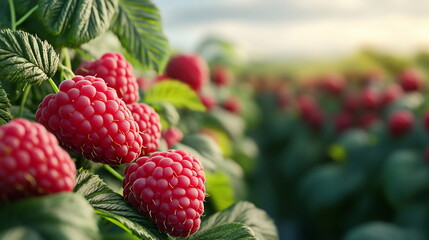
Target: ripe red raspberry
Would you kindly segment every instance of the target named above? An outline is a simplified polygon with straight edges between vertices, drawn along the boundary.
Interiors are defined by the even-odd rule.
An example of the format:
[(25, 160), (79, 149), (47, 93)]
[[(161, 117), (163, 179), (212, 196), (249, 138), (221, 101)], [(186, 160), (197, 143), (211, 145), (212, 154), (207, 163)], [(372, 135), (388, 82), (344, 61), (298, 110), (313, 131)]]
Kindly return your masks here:
[(131, 111), (133, 116), (139, 127), (140, 133), (143, 140), (143, 143), (141, 155), (146, 156), (156, 151), (158, 148), (161, 136), (161, 130), (160, 117), (152, 107), (143, 103), (136, 103), (132, 104), (128, 104), (127, 106)]
[(213, 110), (216, 107), (217, 103), (216, 98), (214, 96), (208, 95), (204, 95), (200, 94), (199, 96), (200, 100), (206, 108), (206, 111), (209, 112)]
[(121, 54), (117, 53), (106, 53), (99, 59), (93, 62), (86, 61), (81, 64), (76, 71), (77, 75), (87, 76), (88, 75), (95, 76), (101, 78), (106, 82), (108, 86), (116, 90), (118, 95), (126, 104), (130, 104), (138, 101), (139, 97), (138, 84), (136, 78), (133, 74), (133, 69), (131, 65)]
[(112, 165), (118, 165), (130, 162), (137, 158), (140, 155), (142, 146), (142, 138), (139, 133), (139, 128), (137, 124), (134, 120), (132, 114), (123, 101), (119, 99), (115, 90), (107, 86), (103, 79), (90, 76), (76, 76), (69, 80), (63, 81), (60, 86), (58, 93), (47, 95), (39, 106), (36, 115), (36, 119), (58, 138), (63, 146), (72, 151), (96, 162), (100, 162)]
[(352, 115), (347, 112), (343, 111), (345, 112), (341, 112), (335, 116), (334, 120), (334, 124), (335, 130), (339, 133), (340, 133), (352, 127), (353, 123)]
[(421, 73), (416, 69), (405, 69), (404, 71), (400, 73), (399, 78), (399, 82), (404, 91), (407, 92), (419, 91), (422, 87), (423, 83), (423, 77)]
[(376, 112), (368, 111), (366, 112), (365, 112), (359, 117), (357, 122), (357, 126), (363, 129), (367, 129), (371, 127), (375, 124), (380, 120), (378, 115)]
[(177, 127), (171, 126), (173, 127), (169, 127), (162, 135), (163, 139), (166, 141), (168, 149), (169, 148), (170, 148), (183, 139), (183, 135), (181, 131)]
[(220, 65), (216, 65), (213, 69), (211, 74), (211, 78), (215, 85), (219, 87), (224, 86), (228, 86), (232, 81), (232, 75), (228, 68), (226, 66)]
[(414, 120), (414, 115), (408, 110), (398, 110), (391, 115), (389, 119), (388, 124), (391, 135), (395, 136), (395, 137), (404, 135), (405, 134), (411, 130)]
[(197, 92), (207, 83), (209, 73), (207, 63), (200, 57), (196, 55), (178, 55), (171, 58), (166, 68), (165, 75), (169, 78), (179, 80), (189, 85), (193, 89)]
[(45, 195), (67, 191), (72, 191), (75, 185), (75, 175), (76, 171), (74, 162), (71, 159), (67, 152), (60, 147), (57, 140), (54, 135), (46, 130), (41, 124), (29, 121), (25, 119), (17, 118), (7, 124), (0, 126), (0, 202), (11, 201), (33, 196)]
[(126, 169), (123, 183), (124, 193), (124, 198), (136, 209), (157, 224), (158, 228), (174, 237), (186, 237), (196, 232), (199, 228), (201, 222), (200, 217), (204, 211), (205, 188), (204, 184), (205, 178), (203, 167), (198, 159), (183, 150), (170, 150), (166, 152), (158, 152), (154, 153), (149, 157), (141, 157), (135, 162), (129, 165)]
[(374, 110), (379, 108), (382, 104), (382, 95), (377, 90), (370, 88), (364, 88), (361, 94), (361, 102), (363, 107), (370, 110)]
[(242, 110), (242, 106), (240, 101), (238, 98), (234, 97), (230, 97), (226, 99), (225, 99), (223, 103), (223, 108), (232, 113), (236, 114), (240, 114)]
[(338, 74), (331, 74), (329, 75), (328, 75), (323, 78), (322, 87), (324, 90), (332, 95), (337, 96), (341, 94), (344, 90), (345, 86), (345, 80), (343, 76)]
[(383, 106), (387, 106), (391, 103), (400, 98), (403, 93), (403, 91), (401, 87), (399, 85), (395, 84), (391, 84), (386, 88), (384, 93), (382, 103), (383, 101)]

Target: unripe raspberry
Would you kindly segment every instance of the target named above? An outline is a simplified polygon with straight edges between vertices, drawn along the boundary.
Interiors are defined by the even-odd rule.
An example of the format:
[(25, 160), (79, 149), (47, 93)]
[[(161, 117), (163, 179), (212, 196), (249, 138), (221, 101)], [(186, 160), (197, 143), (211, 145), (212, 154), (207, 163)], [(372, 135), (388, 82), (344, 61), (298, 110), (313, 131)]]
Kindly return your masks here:
[(135, 120), (139, 126), (140, 134), (142, 136), (143, 142), (141, 155), (146, 156), (154, 152), (158, 149), (161, 136), (161, 130), (160, 117), (153, 108), (146, 104), (142, 103), (135, 103), (133, 104), (128, 104), (127, 106), (130, 110)]
[(126, 104), (130, 104), (138, 101), (139, 97), (138, 84), (136, 78), (133, 74), (133, 69), (130, 63), (119, 53), (106, 53), (99, 59), (93, 62), (86, 61), (81, 64), (76, 71), (77, 75), (87, 76), (88, 75), (95, 76), (101, 78), (105, 81), (108, 86), (116, 90), (118, 95)]
[(202, 88), (208, 81), (209, 76), (209, 72), (207, 64), (204, 59), (203, 59), (197, 55), (178, 55), (171, 58), (166, 67), (165, 74), (168, 78), (179, 80), (187, 84), (194, 90), (198, 93)]
[(130, 162), (137, 158), (141, 154), (142, 138), (139, 133), (139, 128), (137, 124), (134, 120), (132, 114), (123, 101), (119, 99), (115, 90), (107, 86), (103, 79), (90, 76), (76, 76), (69, 80), (63, 81), (59, 87), (59, 93), (47, 95), (43, 100), (36, 113), (36, 117), (37, 121), (46, 127), (50, 132), (54, 133), (64, 147), (91, 160), (112, 165), (118, 165)]
[(187, 237), (198, 230), (201, 222), (200, 218), (204, 210), (205, 188), (204, 184), (205, 178), (203, 167), (198, 159), (183, 150), (170, 150), (166, 152), (158, 152), (154, 153), (149, 157), (142, 157), (127, 167), (122, 185), (124, 189), (124, 198), (136, 209), (141, 213), (149, 218), (156, 224), (158, 228), (174, 237)]
[(46, 130), (41, 124), (29, 121), (25, 119), (17, 118), (7, 124), (0, 126), (0, 202), (11, 201), (34, 196), (45, 195), (61, 192), (72, 191), (75, 185), (75, 177), (76, 171), (74, 163), (66, 151), (60, 147), (57, 140), (54, 135)]
[(181, 131), (177, 127), (171, 126), (162, 134), (163, 139), (166, 141), (168, 149), (169, 148), (170, 148), (183, 139), (183, 135)]
[(390, 132), (391, 134), (392, 135), (396, 137), (401, 136), (405, 134), (411, 130), (414, 120), (414, 115), (408, 110), (399, 110), (394, 113), (391, 116), (388, 123)]

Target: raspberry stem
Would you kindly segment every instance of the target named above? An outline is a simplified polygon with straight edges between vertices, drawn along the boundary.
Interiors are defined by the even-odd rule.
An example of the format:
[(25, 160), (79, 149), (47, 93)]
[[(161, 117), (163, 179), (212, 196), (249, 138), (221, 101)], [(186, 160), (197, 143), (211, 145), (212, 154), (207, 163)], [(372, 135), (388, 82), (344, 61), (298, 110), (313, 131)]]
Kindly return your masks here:
[(103, 167), (116, 178), (121, 181), (123, 181), (124, 177), (111, 167), (111, 166), (104, 164)]
[(59, 90), (55, 83), (52, 79), (53, 78), (49, 78), (48, 80), (51, 86), (55, 93), (58, 93), (59, 91)]
[(63, 58), (64, 64), (67, 68), (71, 68), (71, 64), (70, 57), (67, 47), (66, 49), (65, 47), (61, 49), (61, 54), (64, 59)]
[(35, 6), (31, 9), (22, 17), (15, 23), (15, 27), (19, 26), (21, 24), (30, 16), (31, 16), (32, 13), (37, 10), (38, 6), (37, 4), (36, 6)]
[(16, 22), (15, 9), (13, 0), (9, 0), (9, 4), (11, 19), (11, 28), (12, 30), (16, 30)]
[(24, 91), (23, 96), (21, 100), (20, 106), (19, 108), (18, 117), (22, 117), (22, 115), (24, 107), (26, 101), (30, 90), (32, 85), (28, 83), (26, 83), (24, 87)]

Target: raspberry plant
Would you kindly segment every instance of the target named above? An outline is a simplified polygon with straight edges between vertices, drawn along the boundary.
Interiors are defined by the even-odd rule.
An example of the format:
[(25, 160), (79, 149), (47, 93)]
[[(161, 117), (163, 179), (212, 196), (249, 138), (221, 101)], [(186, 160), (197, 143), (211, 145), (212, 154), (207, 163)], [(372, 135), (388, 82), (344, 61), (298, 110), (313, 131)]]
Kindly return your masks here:
[[(203, 59), (191, 60), (192, 67), (187, 67), (185, 62), (178, 62), (188, 71), (181, 71), (176, 81), (173, 74), (162, 81), (142, 84), (145, 88), (139, 89), (137, 79), (145, 73), (162, 74), (171, 54), (167, 40), (162, 31), (161, 17), (158, 8), (149, 0), (9, 0), (0, 2), (0, 165), (1, 199), (5, 200), (0, 207), (0, 239), (173, 239), (178, 236), (193, 239), (278, 239), (276, 227), (266, 213), (245, 200), (243, 172), (240, 164), (230, 159), (236, 156), (251, 159), (241, 147), (230, 147), (244, 137), (241, 118), (219, 108), (208, 113), (197, 92), (204, 88), (209, 74)], [(161, 136), (162, 129), (180, 129), (184, 136), (175, 140), (174, 151)], [(220, 137), (216, 140), (199, 131), (208, 127)], [(101, 43), (118, 42), (112, 47)], [(18, 124), (26, 125), (22, 132)]]

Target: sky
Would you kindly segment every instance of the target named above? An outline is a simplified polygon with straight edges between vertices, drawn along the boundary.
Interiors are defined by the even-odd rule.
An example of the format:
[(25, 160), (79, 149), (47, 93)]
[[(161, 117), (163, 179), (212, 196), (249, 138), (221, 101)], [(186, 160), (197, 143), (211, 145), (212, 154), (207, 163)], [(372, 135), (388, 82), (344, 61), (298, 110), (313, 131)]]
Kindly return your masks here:
[(249, 59), (267, 58), (304, 58), (337, 56), (349, 54), (360, 49), (364, 46), (371, 46), (401, 54), (408, 53), (424, 48), (429, 50), (429, 0), (278, 0), (153, 0), (161, 12), (164, 30), (169, 40), (171, 47), (186, 52), (193, 52), (201, 41), (210, 36), (220, 37), (234, 44)]

